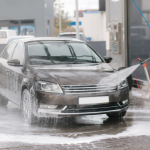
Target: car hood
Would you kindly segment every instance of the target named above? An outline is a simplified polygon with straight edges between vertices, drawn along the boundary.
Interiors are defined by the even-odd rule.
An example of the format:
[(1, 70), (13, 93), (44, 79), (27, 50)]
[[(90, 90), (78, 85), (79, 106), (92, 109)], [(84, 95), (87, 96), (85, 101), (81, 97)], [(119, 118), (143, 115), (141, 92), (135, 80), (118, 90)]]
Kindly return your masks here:
[(108, 76), (114, 72), (114, 71), (108, 64), (104, 63), (100, 64), (81, 64), (69, 65), (65, 65), (41, 66), (32, 66), (32, 70), (36, 75), (38, 79), (39, 80), (51, 82), (57, 83), (63, 85), (72, 85), (91, 84), (99, 84), (101, 80), (105, 78), (106, 80), (107, 76)]

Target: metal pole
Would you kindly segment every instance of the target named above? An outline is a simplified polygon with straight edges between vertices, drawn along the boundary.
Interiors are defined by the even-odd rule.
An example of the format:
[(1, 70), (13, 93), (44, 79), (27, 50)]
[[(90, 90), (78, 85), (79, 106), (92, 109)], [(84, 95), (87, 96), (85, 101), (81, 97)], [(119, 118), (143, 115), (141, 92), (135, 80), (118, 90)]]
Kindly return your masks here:
[(149, 74), (147, 68), (148, 67), (144, 67), (145, 72), (146, 74), (147, 80), (150, 86), (150, 79)]
[(76, 38), (79, 39), (80, 39), (79, 34), (79, 18), (78, 5), (78, 0), (76, 0)]
[(59, 34), (60, 34), (62, 29), (61, 28), (61, 0), (59, 0)]

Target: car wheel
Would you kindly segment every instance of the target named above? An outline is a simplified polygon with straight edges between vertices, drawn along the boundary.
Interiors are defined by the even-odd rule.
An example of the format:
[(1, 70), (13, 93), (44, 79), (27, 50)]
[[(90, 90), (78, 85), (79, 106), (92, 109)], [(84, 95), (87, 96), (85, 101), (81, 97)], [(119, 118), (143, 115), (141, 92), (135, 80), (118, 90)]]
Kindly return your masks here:
[(108, 113), (107, 115), (110, 119), (114, 119), (123, 118), (125, 116), (126, 112), (125, 110), (124, 112), (114, 113)]
[[(128, 84), (129, 86), (129, 90), (131, 91), (133, 86), (132, 73), (131, 75), (127, 77)], [(126, 69), (126, 67), (120, 67), (118, 70), (118, 71), (121, 70)]]
[(7, 106), (8, 102), (8, 100), (4, 99), (1, 95), (0, 98), (0, 106)]
[(26, 88), (23, 92), (22, 97), (22, 111), (23, 121), (28, 124), (32, 124), (36, 122), (36, 118), (33, 114), (33, 105), (32, 98), (30, 93)]

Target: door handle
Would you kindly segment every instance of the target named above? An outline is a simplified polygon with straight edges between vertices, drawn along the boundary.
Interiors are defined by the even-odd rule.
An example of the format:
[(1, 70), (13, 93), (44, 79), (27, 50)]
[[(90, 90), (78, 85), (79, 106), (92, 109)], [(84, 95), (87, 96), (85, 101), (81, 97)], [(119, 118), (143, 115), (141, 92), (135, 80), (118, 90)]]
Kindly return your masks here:
[(9, 72), (9, 70), (7, 69), (4, 71)]
[(9, 70), (7, 68), (6, 70), (7, 74), (9, 74)]

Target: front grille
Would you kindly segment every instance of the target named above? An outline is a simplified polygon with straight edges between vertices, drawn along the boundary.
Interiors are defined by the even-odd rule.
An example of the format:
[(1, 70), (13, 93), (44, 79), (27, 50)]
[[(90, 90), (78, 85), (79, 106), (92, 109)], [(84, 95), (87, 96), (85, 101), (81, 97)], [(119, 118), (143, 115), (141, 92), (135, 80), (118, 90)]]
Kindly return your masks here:
[(117, 86), (110, 86), (110, 84), (108, 85), (98, 85), (94, 84), (96, 85), (63, 85), (61, 86), (65, 93), (68, 94), (84, 94), (99, 93), (109, 93), (116, 92), (117, 90)]
[(112, 103), (107, 104), (95, 105), (82, 106), (78, 105), (79, 106), (75, 105), (71, 106), (67, 106), (67, 109), (62, 112), (65, 113), (77, 113), (92, 112), (107, 111), (115, 110), (120, 109), (122, 109), (128, 106), (130, 104), (128, 103), (124, 105), (120, 104), (123, 102), (114, 102)]

